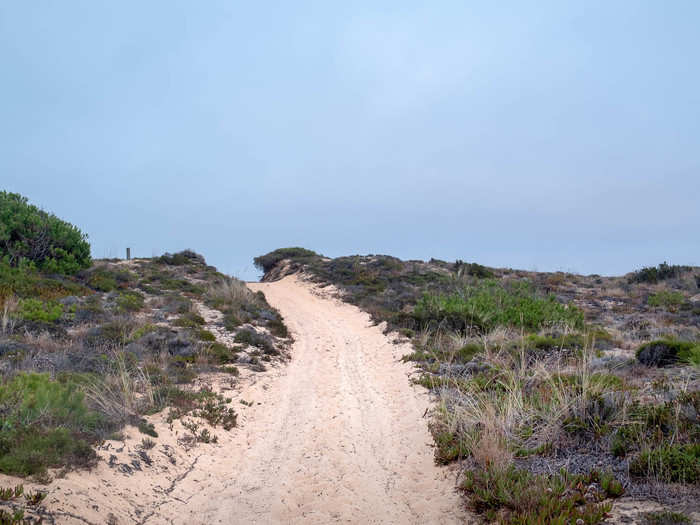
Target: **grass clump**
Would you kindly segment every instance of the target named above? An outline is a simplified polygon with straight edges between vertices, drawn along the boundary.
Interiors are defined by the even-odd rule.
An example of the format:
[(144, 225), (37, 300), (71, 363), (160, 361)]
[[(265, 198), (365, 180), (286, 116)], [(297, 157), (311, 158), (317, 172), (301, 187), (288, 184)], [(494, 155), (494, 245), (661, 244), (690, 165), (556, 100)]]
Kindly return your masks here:
[(47, 374), (18, 374), (0, 386), (0, 412), (3, 416), (3, 424), (0, 430), (0, 473), (23, 476), (44, 473), (48, 467), (70, 466), (89, 467), (96, 461), (96, 455), (88, 443), (97, 438), (99, 429), (105, 424), (100, 415), (87, 407), (83, 395), (72, 382), (63, 384), (51, 380)]
[(630, 473), (636, 476), (652, 478), (667, 482), (696, 483), (700, 482), (700, 443), (692, 443), (688, 444), (671, 444), (648, 450), (642, 451), (630, 464)]

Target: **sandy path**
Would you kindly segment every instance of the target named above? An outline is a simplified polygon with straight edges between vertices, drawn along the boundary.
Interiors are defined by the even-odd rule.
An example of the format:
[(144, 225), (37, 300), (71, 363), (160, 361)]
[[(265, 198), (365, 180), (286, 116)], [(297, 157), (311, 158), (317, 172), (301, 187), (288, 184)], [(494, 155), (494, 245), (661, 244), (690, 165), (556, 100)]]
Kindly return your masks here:
[(211, 429), (219, 443), (184, 447), (180, 439), (188, 433), (180, 420), (168, 424), (166, 411), (149, 417), (158, 433), (155, 446), (147, 450), (148, 462), (142, 456), (142, 434), (134, 427), (126, 427), (124, 440), (104, 442), (97, 450), (102, 460), (92, 471), (73, 471), (44, 485), (0, 475), (0, 487), (24, 483), (26, 489), (49, 492), (42, 509), (47, 523), (84, 525), (113, 524), (156, 525), (168, 523), (179, 525), (309, 523), (395, 523), (436, 524), (464, 522), (460, 499), (454, 490), (454, 474), (433, 464), (432, 440), (423, 417), (430, 403), (423, 388), (411, 386), (407, 377), (412, 368), (398, 359), (412, 348), (391, 343), (378, 326), (371, 326), (369, 316), (353, 306), (317, 294), (310, 285), (289, 277), (275, 283), (249, 285), (254, 290), (263, 290), (271, 304), (279, 308), (295, 337), (291, 362), (254, 375), (243, 369), (241, 378), (229, 386), (230, 376), (218, 374), (200, 378), (212, 389), (226, 393), (239, 415), (239, 426), (227, 432), (220, 428)]
[(295, 337), (291, 363), (255, 400), (265, 407), (251, 415), (245, 425), (248, 447), (221, 484), (215, 483), (203, 494), (190, 498), (187, 508), (197, 510), (188, 516), (174, 517), (176, 523), (190, 522), (193, 518), (212, 523), (448, 523), (462, 521), (459, 496), (454, 492), (454, 479), (449, 472), (434, 465), (431, 441), (423, 415), (428, 405), (427, 396), (416, 387), (410, 386), (407, 375), (412, 368), (397, 361), (409, 348), (391, 344), (379, 327), (370, 326), (369, 316), (353, 306), (312, 293), (310, 287), (292, 276), (273, 283), (250, 284), (251, 289), (263, 291), (271, 304), (280, 310)]

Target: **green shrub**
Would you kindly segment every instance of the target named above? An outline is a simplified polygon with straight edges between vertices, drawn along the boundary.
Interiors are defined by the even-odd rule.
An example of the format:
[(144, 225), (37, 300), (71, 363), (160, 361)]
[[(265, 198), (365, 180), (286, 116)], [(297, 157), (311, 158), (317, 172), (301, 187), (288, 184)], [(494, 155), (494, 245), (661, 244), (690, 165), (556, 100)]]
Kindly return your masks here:
[(24, 299), (20, 301), (16, 315), (21, 319), (29, 321), (51, 323), (57, 321), (61, 316), (63, 312), (63, 308), (61, 304), (54, 301), (44, 301), (37, 299)]
[(223, 323), (226, 330), (233, 332), (242, 324), (236, 315), (232, 313), (227, 313), (223, 318)]
[(149, 436), (154, 437), (158, 437), (158, 433), (157, 433), (153, 424), (149, 422), (142, 418), (138, 423), (138, 428), (140, 432)]
[(562, 305), (552, 296), (541, 297), (537, 295), (532, 285), (526, 282), (518, 282), (505, 286), (494, 280), (485, 280), (473, 286), (468, 286), (450, 295), (426, 293), (417, 303), (412, 314), (420, 328), (435, 324), (442, 324), (451, 329), (463, 332), (471, 328), (475, 328), (485, 331), (501, 326), (522, 327), (529, 330), (537, 330), (548, 323), (566, 323), (577, 328), (583, 328), (583, 313), (575, 307)]
[(285, 259), (303, 259), (313, 257), (318, 257), (318, 254), (310, 250), (299, 247), (291, 247), (289, 248), (281, 248), (255, 258), (254, 263), (255, 267), (266, 273), (273, 269), (279, 262)]
[(173, 322), (173, 325), (188, 328), (198, 328), (202, 326), (206, 323), (205, 319), (200, 315), (193, 312), (187, 312)]
[(117, 287), (117, 283), (114, 277), (103, 272), (98, 271), (91, 274), (87, 280), (88, 285), (95, 289), (99, 291), (105, 292), (109, 292), (113, 290)]
[(214, 342), (209, 347), (209, 352), (212, 357), (217, 364), (224, 364), (233, 362), (234, 358), (234, 353), (229, 347), (225, 345), (220, 343)]
[(644, 451), (629, 464), (630, 473), (636, 476), (653, 478), (668, 482), (697, 483), (700, 479), (700, 443), (678, 445), (678, 444), (661, 446), (654, 449)]
[(204, 329), (199, 329), (196, 333), (199, 340), (206, 342), (212, 342), (216, 341), (216, 336), (211, 331)]
[(96, 460), (96, 455), (87, 441), (97, 439), (99, 429), (106, 425), (100, 415), (88, 408), (81, 393), (73, 382), (59, 383), (51, 380), (47, 374), (18, 374), (0, 387), (0, 411), (3, 415), (3, 423), (0, 429), (0, 472), (22, 476), (43, 473), (47, 467), (70, 465), (85, 467), (91, 466)]
[(119, 310), (123, 312), (136, 312), (141, 310), (144, 306), (144, 296), (140, 293), (136, 291), (125, 291), (120, 293), (116, 300), (116, 303)]
[(27, 264), (47, 273), (66, 274), (73, 274), (91, 265), (90, 247), (87, 241), (87, 236), (74, 226), (28, 203), (26, 198), (18, 194), (1, 191), (0, 196), (0, 259), (4, 259), (10, 266), (17, 267)]
[(668, 310), (675, 311), (682, 305), (685, 300), (684, 296), (681, 292), (668, 290), (661, 290), (654, 294), (650, 295), (647, 302), (650, 306), (657, 307), (662, 307)]

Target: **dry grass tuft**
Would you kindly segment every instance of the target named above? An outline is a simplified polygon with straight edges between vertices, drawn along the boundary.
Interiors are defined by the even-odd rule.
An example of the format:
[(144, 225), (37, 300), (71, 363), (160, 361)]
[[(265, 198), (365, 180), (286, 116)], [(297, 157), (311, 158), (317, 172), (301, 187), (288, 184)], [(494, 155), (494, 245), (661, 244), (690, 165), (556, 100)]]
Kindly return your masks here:
[(2, 314), (0, 318), (0, 328), (3, 335), (13, 332), (15, 322), (12, 314), (17, 310), (20, 301), (13, 295), (4, 298), (2, 302)]

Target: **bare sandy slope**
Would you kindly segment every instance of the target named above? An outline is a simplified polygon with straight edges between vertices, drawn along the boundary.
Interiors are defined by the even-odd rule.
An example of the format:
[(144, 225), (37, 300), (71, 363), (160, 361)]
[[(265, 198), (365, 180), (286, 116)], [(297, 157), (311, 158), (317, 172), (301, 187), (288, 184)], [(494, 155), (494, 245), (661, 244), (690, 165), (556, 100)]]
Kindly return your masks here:
[(280, 309), (296, 340), (291, 350), (292, 361), (257, 375), (242, 369), (242, 378), (235, 380), (223, 373), (202, 377), (199, 382), (230, 397), (239, 415), (239, 426), (227, 432), (220, 428), (211, 429), (219, 443), (190, 446), (183, 439), (189, 432), (179, 419), (169, 425), (165, 412), (148, 417), (157, 431), (156, 446), (146, 450), (140, 445), (144, 434), (129, 426), (122, 441), (106, 441), (97, 451), (102, 460), (91, 472), (70, 472), (45, 485), (0, 475), (0, 487), (24, 482), (26, 489), (48, 491), (48, 496), (39, 510), (47, 523), (74, 524), (149, 524), (388, 523), (451, 523), (465, 521), (451, 471), (434, 466), (432, 442), (423, 416), (430, 404), (423, 388), (411, 386), (407, 377), (412, 368), (398, 359), (411, 348), (407, 345), (394, 345), (358, 308), (316, 294), (310, 285), (289, 277), (274, 283), (249, 285), (264, 292), (270, 303)]
[(184, 523), (198, 515), (213, 523), (445, 523), (464, 521), (459, 511), (461, 505), (449, 472), (434, 465), (430, 437), (423, 416), (429, 404), (426, 395), (410, 385), (407, 376), (411, 368), (398, 360), (410, 348), (391, 344), (379, 327), (371, 326), (368, 315), (353, 306), (313, 293), (309, 286), (292, 276), (273, 283), (250, 284), (251, 289), (263, 291), (271, 304), (280, 310), (296, 339), (290, 365), (257, 399), (266, 408), (257, 411), (244, 427), (248, 445), (243, 454), (231, 451), (237, 458), (208, 492), (191, 499), (186, 509), (198, 509), (187, 517), (175, 518), (175, 522)]

